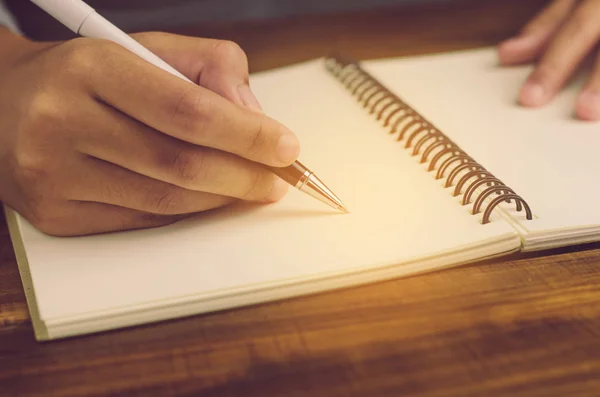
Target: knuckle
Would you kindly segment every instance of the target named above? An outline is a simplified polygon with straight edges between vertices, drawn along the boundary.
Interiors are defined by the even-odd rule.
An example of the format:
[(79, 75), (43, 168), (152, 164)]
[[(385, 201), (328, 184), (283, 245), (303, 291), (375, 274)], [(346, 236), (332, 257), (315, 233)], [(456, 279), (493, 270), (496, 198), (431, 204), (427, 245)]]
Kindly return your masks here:
[(184, 92), (179, 95), (172, 112), (172, 122), (180, 128), (185, 137), (196, 138), (207, 130), (211, 120), (212, 110), (213, 106), (212, 99), (207, 95), (196, 89), (196, 87), (190, 85)]
[(248, 180), (248, 182), (241, 197), (244, 200), (250, 200), (258, 198), (263, 196), (267, 193), (265, 187), (264, 179), (259, 171), (252, 171)]
[(48, 180), (50, 176), (44, 160), (34, 154), (27, 152), (22, 152), (15, 154), (14, 159), (15, 178), (22, 188), (38, 188), (44, 185)]
[(175, 214), (179, 213), (183, 202), (183, 196), (180, 189), (171, 185), (165, 184), (159, 188), (155, 188), (151, 193), (147, 195), (148, 201), (147, 205), (151, 210), (157, 214)]
[(60, 72), (67, 75), (71, 78), (87, 79), (97, 71), (102, 64), (106, 64), (106, 60), (116, 56), (120, 56), (125, 53), (123, 48), (110, 40), (82, 38), (76, 38), (60, 45), (62, 46), (62, 52), (60, 60)]
[(69, 42), (68, 42), (63, 45), (63, 51), (61, 59), (62, 63), (62, 71), (71, 74), (78, 73), (82, 70), (89, 70), (93, 67), (97, 60), (98, 46), (92, 40), (81, 38), (77, 38)]
[(207, 153), (197, 150), (184, 149), (176, 153), (175, 157), (173, 158), (171, 167), (174, 173), (175, 178), (179, 184), (185, 187), (189, 187), (197, 183), (198, 181), (206, 178), (208, 172), (206, 159)]
[(219, 40), (215, 42), (212, 52), (213, 58), (220, 63), (235, 64), (242, 63), (247, 65), (248, 62), (246, 53), (244, 51), (238, 44), (232, 41), (226, 40)]
[(253, 129), (252, 128), (252, 133), (248, 136), (247, 143), (245, 148), (245, 152), (249, 155), (255, 155), (260, 152), (266, 137), (265, 138), (267, 128), (265, 124), (266, 122), (264, 118), (260, 118)]
[(52, 164), (58, 163), (51, 158), (56, 155), (56, 149), (62, 146), (61, 134), (66, 130), (60, 127), (64, 116), (59, 108), (48, 94), (37, 95), (30, 104), (28, 114), (21, 121), (17, 131), (16, 138), (10, 160), (11, 160), (16, 180), (25, 186), (41, 186), (49, 179), (52, 171)]
[(29, 139), (33, 133), (36, 138), (45, 137), (47, 133), (53, 133), (57, 130), (56, 126), (62, 121), (64, 117), (61, 109), (53, 95), (46, 91), (40, 91), (34, 95), (29, 104), (28, 111), (22, 125), (22, 131)]
[(11, 158), (11, 165), (15, 181), (23, 191), (37, 191), (45, 188), (52, 180), (52, 168), (47, 159), (47, 155), (38, 154), (35, 150), (31, 150), (26, 147), (27, 143), (23, 144), (19, 143)]

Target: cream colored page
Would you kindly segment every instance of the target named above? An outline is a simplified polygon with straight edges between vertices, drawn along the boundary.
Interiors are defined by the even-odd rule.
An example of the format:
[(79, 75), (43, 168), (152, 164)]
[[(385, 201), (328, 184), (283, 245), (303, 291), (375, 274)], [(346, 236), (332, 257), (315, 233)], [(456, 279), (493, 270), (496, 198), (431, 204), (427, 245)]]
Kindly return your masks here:
[(280, 203), (249, 208), (241, 207), (220, 211), (159, 229), (69, 239), (49, 238), (23, 223), (23, 233), (42, 318), (49, 320), (102, 311), (110, 313), (147, 303), (158, 304), (184, 297), (188, 299), (225, 290), (240, 291), (292, 280), (304, 280), (398, 263), (515, 234), (508, 224), (499, 219), (484, 226), (440, 187), (401, 147), (385, 134), (324, 69), (321, 62), (314, 62), (253, 78), (253, 87), (266, 112), (285, 123), (297, 133), (302, 143), (301, 160), (313, 169), (344, 201), (352, 212), (342, 215), (294, 189)]
[[(531, 66), (503, 68), (497, 66), (496, 55), (493, 47), (461, 53), (454, 53), (399, 60), (372, 61), (365, 64), (366, 68), (448, 135), (473, 157), (522, 196), (530, 205), (539, 219), (521, 222), (529, 230), (557, 229), (600, 224), (600, 190), (596, 181), (600, 172), (598, 152), (600, 145), (600, 124), (578, 121), (573, 118), (573, 107), (581, 84), (573, 83), (549, 105), (538, 109), (527, 109), (516, 105), (516, 99), (520, 88), (531, 70)], [(518, 220), (525, 220), (522, 214), (513, 214)]]

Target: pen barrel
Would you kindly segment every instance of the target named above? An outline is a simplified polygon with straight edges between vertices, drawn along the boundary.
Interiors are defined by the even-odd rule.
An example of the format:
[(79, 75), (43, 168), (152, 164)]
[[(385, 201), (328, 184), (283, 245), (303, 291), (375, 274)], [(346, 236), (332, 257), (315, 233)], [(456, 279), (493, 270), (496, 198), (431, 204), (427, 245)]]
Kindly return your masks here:
[(81, 36), (107, 40), (117, 43), (140, 57), (150, 63), (186, 81), (191, 82), (190, 80), (159, 57), (146, 48), (141, 45), (134, 39), (125, 33), (100, 15), (94, 11), (93, 13), (89, 15), (81, 25), (78, 32)]
[(301, 163), (297, 161), (291, 165), (287, 167), (279, 168), (272, 167), (270, 168), (275, 174), (288, 183), (294, 187), (298, 187), (297, 185), (301, 184), (303, 180), (305, 180), (307, 176), (313, 173)]
[(94, 9), (81, 0), (31, 0), (31, 2), (37, 5), (72, 31), (77, 33), (84, 20), (90, 15), (95, 12)]

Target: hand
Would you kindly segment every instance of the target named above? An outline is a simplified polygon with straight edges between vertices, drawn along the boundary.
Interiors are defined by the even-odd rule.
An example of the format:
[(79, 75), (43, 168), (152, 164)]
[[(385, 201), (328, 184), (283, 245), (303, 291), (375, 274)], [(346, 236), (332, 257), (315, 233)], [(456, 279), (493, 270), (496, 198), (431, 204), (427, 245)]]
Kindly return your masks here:
[(78, 235), (166, 225), (191, 214), (223, 206), (240, 199), (259, 202), (276, 202), (285, 194), (287, 184), (275, 176), (266, 166), (281, 167), (289, 165), (298, 157), (299, 143), (291, 131), (263, 114), (248, 85), (248, 71), (245, 53), (231, 42), (192, 38), (158, 33), (144, 33), (133, 37), (199, 85), (190, 84), (144, 61), (123, 48), (111, 42), (80, 38), (62, 43), (44, 44), (27, 42), (30, 50), (16, 60), (0, 76), (0, 198), (46, 234), (63, 236)]
[(597, 45), (600, 40), (600, 0), (554, 0), (544, 10), (525, 26), (520, 35), (500, 44), (498, 50), (500, 62), (507, 65), (536, 61), (537, 65), (522, 88), (519, 98), (520, 103), (525, 106), (535, 107), (547, 104), (560, 90), (588, 55), (595, 55), (597, 59), (594, 71), (577, 100), (575, 111), (578, 117), (585, 120), (600, 120), (600, 60), (598, 56)]

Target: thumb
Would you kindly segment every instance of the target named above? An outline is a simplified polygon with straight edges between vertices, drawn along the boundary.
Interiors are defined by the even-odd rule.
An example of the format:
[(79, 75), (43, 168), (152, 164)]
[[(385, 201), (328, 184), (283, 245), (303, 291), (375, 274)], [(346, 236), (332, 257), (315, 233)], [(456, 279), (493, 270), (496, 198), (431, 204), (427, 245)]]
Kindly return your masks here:
[(262, 112), (261, 106), (249, 87), (248, 76), (248, 62), (245, 52), (235, 42), (220, 40), (199, 38), (172, 34), (154, 32), (133, 34), (132, 37), (194, 82), (203, 87), (210, 90), (235, 103), (255, 111)]

